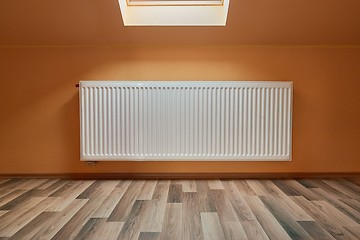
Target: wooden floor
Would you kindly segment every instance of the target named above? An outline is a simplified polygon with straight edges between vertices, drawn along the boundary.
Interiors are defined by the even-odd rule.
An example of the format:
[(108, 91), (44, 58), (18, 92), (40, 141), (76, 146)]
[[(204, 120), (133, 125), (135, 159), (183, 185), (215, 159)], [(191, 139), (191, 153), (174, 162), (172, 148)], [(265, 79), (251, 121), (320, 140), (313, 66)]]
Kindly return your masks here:
[(0, 179), (0, 239), (162, 239), (179, 240), (203, 239), (360, 239), (360, 178), (333, 179), (239, 180), (105, 180), (90, 181), (47, 179)]

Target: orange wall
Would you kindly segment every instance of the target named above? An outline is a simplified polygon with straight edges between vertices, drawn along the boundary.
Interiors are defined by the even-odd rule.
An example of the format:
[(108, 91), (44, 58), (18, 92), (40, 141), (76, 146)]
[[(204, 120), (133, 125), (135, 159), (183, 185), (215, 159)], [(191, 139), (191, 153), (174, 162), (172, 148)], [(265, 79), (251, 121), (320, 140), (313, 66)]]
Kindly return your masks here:
[[(0, 48), (0, 174), (43, 173), (80, 173), (95, 172), (99, 173), (128, 172), (144, 173), (157, 172), (323, 172), (360, 172), (360, 48), (350, 48), (252, 47), (247, 48), (235, 47), (142, 47), (138, 48), (132, 47), (60, 47), (46, 48), (26, 47), (22, 48)], [(79, 161), (79, 136), (78, 91), (74, 86), (80, 80), (100, 80), (292, 80), (294, 84), (293, 141), (293, 161), (289, 162), (102, 162), (90, 167)]]

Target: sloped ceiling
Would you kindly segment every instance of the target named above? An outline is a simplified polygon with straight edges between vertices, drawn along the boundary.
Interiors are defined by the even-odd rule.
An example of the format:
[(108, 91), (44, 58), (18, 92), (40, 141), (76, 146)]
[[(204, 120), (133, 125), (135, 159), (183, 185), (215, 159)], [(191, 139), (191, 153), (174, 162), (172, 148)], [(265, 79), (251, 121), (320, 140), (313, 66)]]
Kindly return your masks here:
[(0, 45), (189, 45), (327, 45), (360, 45), (360, 0), (355, 0), (231, 0), (228, 18), (228, 23), (226, 27), (123, 27), (122, 20), (117, 0), (28, 0), (0, 0)]

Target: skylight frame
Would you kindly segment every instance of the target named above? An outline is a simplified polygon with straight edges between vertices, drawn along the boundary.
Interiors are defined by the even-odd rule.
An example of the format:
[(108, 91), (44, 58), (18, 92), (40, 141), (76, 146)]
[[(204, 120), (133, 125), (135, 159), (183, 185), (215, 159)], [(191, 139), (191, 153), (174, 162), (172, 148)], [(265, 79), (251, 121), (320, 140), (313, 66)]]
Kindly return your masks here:
[[(124, 26), (226, 26), (228, 12), (230, 0), (215, 0), (218, 1), (222, 1), (222, 5), (217, 4), (215, 5), (189, 5), (189, 3), (201, 2), (205, 3), (213, 0), (154, 0), (154, 2), (185, 2), (186, 5), (128, 5), (128, 0), (118, 0), (120, 8)], [(135, 1), (143, 1), (141, 0), (132, 0)], [(150, 2), (150, 0), (148, 1), (142, 0), (146, 2)]]
[(180, 0), (176, 1), (160, 0), (147, 1), (141, 0), (126, 0), (128, 6), (221, 6), (224, 4), (224, 0)]

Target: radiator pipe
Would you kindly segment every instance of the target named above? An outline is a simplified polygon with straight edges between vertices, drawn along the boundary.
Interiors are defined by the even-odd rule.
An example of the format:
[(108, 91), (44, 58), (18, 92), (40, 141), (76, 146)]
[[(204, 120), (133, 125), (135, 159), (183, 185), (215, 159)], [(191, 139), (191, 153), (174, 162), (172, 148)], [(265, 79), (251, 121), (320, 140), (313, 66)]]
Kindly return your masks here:
[(79, 83), (75, 84), (75, 87), (78, 88), (79, 88)]

